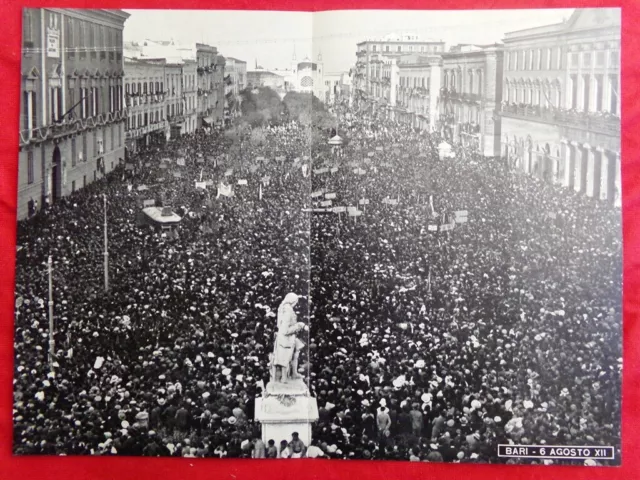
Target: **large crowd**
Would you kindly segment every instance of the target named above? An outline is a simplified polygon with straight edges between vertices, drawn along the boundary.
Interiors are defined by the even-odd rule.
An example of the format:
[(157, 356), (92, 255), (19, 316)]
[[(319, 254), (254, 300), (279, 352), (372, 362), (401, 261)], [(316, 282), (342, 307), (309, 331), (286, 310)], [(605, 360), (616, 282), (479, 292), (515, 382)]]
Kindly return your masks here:
[[(456, 146), (455, 158), (438, 158), (439, 136), (340, 109), (341, 131), (349, 140), (339, 155), (327, 145), (309, 145), (307, 131), (294, 123), (258, 129), (244, 136), (199, 132), (135, 154), (106, 177), (61, 200), (18, 227), (14, 408), (14, 452), (20, 454), (76, 454), (205, 457), (299, 457), (314, 457), (427, 461), (537, 463), (496, 457), (497, 444), (613, 445), (620, 450), (621, 326), (621, 241), (620, 210), (511, 169), (500, 159), (486, 159)], [(288, 292), (300, 294), (298, 319), (308, 318), (310, 330), (299, 366), (320, 408), (309, 446), (289, 438), (264, 441), (254, 417), (255, 401), (269, 380), (268, 356), (273, 346), (277, 307)], [(183, 219), (175, 233), (141, 227), (136, 220), (144, 199), (172, 207)], [(47, 257), (52, 255), (56, 351), (52, 369), (48, 361)], [(103, 287), (103, 195), (107, 196), (110, 290)], [(361, 216), (316, 211), (328, 193), (333, 206), (359, 207)], [(468, 221), (442, 232), (460, 210), (468, 211)], [(234, 196), (216, 195), (233, 183)], [(195, 188), (195, 182), (208, 180), (208, 189)]]

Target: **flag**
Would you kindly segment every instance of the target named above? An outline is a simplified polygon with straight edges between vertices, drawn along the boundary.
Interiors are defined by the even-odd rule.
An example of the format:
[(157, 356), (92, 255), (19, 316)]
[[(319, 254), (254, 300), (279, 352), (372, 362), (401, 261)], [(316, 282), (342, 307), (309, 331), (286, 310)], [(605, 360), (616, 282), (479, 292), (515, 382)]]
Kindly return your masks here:
[(218, 186), (218, 191), (216, 199), (217, 198), (221, 197), (219, 196), (224, 196), (229, 197), (233, 195), (233, 193), (231, 185), (225, 185), (224, 183), (220, 183)]

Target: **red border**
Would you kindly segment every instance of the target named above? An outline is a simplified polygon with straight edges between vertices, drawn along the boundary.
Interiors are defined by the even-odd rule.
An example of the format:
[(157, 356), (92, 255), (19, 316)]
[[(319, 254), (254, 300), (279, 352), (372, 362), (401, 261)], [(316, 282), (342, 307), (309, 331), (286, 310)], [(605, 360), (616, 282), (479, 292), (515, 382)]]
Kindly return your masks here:
[[(77, 0), (45, 0), (23, 3), (13, 0), (4, 0), (0, 8), (2, 23), (0, 34), (0, 77), (3, 81), (3, 120), (0, 129), (0, 271), (0, 357), (0, 479), (37, 478), (86, 479), (168, 479), (255, 478), (259, 476), (266, 480), (278, 478), (318, 478), (323, 480), (354, 477), (415, 479), (433, 477), (496, 479), (585, 479), (628, 480), (640, 477), (640, 457), (634, 447), (640, 443), (640, 370), (637, 323), (640, 306), (634, 295), (640, 284), (640, 161), (635, 160), (640, 153), (639, 142), (634, 130), (640, 111), (638, 104), (640, 69), (640, 3), (635, 0), (610, 1), (606, 0), (492, 0), (485, 4), (476, 0), (441, 0), (432, 3), (418, 0), (356, 0), (215, 0), (136, 0), (132, 1), (106, 0), (94, 3)], [(622, 75), (623, 127), (622, 144), (624, 242), (624, 335), (623, 466), (618, 468), (556, 467), (534, 467), (424, 464), (392, 462), (332, 461), (313, 460), (276, 462), (224, 460), (61, 457), (11, 457), (12, 424), (13, 322), (13, 283), (14, 279), (16, 184), (17, 179), (21, 10), (24, 5), (35, 7), (49, 6), (117, 8), (244, 9), (287, 10), (393, 9), (556, 8), (622, 6)]]

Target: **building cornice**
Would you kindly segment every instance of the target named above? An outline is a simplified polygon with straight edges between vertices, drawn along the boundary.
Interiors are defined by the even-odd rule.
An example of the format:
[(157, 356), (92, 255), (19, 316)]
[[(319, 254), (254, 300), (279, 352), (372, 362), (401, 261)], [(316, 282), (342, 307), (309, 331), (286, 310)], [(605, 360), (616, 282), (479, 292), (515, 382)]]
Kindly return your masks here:
[(81, 9), (47, 8), (43, 9), (46, 10), (62, 14), (62, 15), (88, 21), (100, 21), (116, 28), (122, 28), (127, 20), (131, 15), (123, 10), (97, 9)]

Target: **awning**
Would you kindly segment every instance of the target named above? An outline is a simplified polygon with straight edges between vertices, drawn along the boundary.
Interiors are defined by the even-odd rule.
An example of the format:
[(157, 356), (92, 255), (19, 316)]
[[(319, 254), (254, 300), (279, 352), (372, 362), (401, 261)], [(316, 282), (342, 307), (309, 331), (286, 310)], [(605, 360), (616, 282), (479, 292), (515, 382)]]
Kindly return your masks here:
[(206, 123), (210, 125), (213, 125), (214, 121), (213, 122), (213, 117), (209, 116), (210, 117), (203, 117), (202, 119), (203, 123)]

